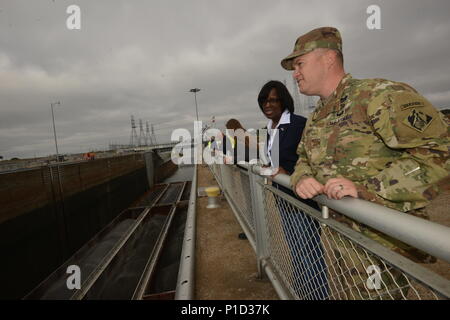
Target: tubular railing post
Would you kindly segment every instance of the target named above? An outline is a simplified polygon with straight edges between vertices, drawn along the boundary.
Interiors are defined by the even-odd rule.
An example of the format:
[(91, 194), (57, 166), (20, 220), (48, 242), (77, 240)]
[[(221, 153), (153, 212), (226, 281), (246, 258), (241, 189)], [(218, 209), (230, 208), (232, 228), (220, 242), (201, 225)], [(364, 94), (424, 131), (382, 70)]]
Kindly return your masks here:
[[(322, 218), (324, 219), (328, 219), (329, 217), (329, 208), (327, 206), (323, 205), (322, 208)], [(327, 225), (323, 223), (321, 225), (324, 227)]]
[(250, 182), (251, 195), (252, 207), (252, 211), (255, 227), (256, 252), (257, 260), (258, 276), (263, 279), (264, 275), (264, 268), (263, 264), (265, 259), (268, 257), (269, 253), (268, 246), (267, 230), (265, 215), (266, 213), (264, 205), (264, 192), (263, 187), (260, 183), (265, 179), (258, 175), (253, 172), (253, 164), (248, 171)]
[(228, 187), (229, 183), (228, 183), (230, 178), (226, 171), (229, 168), (226, 168), (227, 164), (222, 164), (220, 165), (219, 166), (219, 174), (221, 178), (222, 188), (222, 189), (224, 195), (227, 190), (228, 192)]
[(221, 188), (222, 188), (223, 182), (222, 183), (221, 167), (222, 165), (214, 163), (212, 166), (215, 175)]

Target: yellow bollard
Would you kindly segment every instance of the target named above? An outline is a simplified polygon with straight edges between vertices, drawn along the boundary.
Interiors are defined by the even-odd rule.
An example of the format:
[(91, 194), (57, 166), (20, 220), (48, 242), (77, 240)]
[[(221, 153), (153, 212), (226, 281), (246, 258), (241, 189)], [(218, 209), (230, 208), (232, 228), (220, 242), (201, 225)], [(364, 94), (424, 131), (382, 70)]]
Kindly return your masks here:
[(209, 187), (205, 188), (205, 191), (208, 197), (208, 203), (207, 208), (211, 209), (212, 208), (218, 208), (220, 207), (217, 201), (217, 197), (220, 195), (220, 191), (219, 187), (215, 186), (211, 187)]

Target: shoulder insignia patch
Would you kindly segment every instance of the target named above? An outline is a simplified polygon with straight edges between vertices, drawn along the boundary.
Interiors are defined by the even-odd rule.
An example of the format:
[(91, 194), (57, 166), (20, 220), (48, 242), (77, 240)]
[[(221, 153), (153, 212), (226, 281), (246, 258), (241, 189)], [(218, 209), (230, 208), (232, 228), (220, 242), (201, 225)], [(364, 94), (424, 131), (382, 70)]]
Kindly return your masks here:
[(432, 121), (433, 117), (421, 111), (417, 111), (416, 109), (413, 109), (406, 118), (403, 122), (405, 124), (409, 127), (420, 132), (423, 132), (429, 125)]
[(422, 107), (424, 106), (423, 102), (419, 101), (413, 101), (415, 102), (411, 102), (404, 104), (403, 103), (400, 107), (401, 110), (405, 110), (411, 108)]

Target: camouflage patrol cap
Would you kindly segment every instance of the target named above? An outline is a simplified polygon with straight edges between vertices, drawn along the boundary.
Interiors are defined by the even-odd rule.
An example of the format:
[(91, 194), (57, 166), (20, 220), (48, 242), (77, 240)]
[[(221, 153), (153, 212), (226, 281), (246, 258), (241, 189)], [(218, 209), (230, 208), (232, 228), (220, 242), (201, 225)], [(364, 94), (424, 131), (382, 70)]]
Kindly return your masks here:
[(342, 43), (341, 36), (339, 32), (336, 28), (330, 27), (322, 27), (313, 30), (301, 36), (296, 40), (293, 52), (288, 56), (281, 61), (282, 67), (287, 70), (293, 70), (292, 60), (297, 57), (305, 54), (312, 51), (317, 48), (324, 48), (335, 49), (342, 52)]

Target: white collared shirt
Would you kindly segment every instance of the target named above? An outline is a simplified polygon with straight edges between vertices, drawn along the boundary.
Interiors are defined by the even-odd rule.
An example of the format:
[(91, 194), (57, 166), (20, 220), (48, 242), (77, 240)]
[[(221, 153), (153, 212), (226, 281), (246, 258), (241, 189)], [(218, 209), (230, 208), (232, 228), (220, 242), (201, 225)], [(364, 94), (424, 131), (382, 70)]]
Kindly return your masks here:
[(276, 132), (279, 130), (275, 130), (279, 128), (280, 124), (290, 124), (290, 113), (287, 108), (282, 114), (280, 119), (277, 125), (273, 130), (272, 127), (272, 122), (271, 118), (268, 122), (267, 127), (267, 131), (269, 135), (269, 139), (267, 149), (267, 155), (271, 162), (271, 166), (273, 167), (273, 162), (271, 156), (271, 152), (274, 140), (275, 140)]

